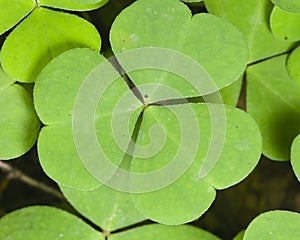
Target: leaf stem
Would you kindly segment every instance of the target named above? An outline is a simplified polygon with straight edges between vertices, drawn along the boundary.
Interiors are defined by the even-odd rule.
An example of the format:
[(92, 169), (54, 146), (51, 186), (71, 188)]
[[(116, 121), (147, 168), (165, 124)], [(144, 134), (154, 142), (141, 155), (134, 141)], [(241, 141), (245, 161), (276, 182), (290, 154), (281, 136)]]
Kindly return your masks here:
[(62, 200), (65, 200), (64, 196), (58, 191), (49, 186), (30, 177), (19, 170), (15, 168), (10, 165), (5, 163), (2, 161), (0, 161), (0, 169), (4, 172), (10, 175), (11, 178), (21, 181), (25, 183), (30, 186), (34, 187), (41, 190), (58, 198)]

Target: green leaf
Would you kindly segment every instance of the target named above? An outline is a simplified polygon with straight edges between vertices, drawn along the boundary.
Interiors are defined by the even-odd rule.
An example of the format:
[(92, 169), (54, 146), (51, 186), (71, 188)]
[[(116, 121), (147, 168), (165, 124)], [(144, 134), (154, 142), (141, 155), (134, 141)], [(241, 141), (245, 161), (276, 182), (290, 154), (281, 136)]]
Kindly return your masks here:
[(93, 177), (89, 173), (84, 166), (79, 157), (75, 146), (73, 142), (73, 138), (71, 124), (58, 124), (60, 125), (47, 126), (43, 127), (39, 135), (38, 142), (38, 154), (40, 163), (43, 169), (47, 175), (58, 183), (80, 189), (91, 189), (95, 188), (101, 184)]
[[(244, 76), (241, 76), (237, 81), (222, 89), (219, 92), (210, 94), (211, 95), (207, 95), (202, 98), (202, 102), (211, 103), (215, 103), (228, 105), (235, 106), (237, 105), (241, 90), (243, 79)], [(221, 96), (221, 102), (220, 99), (220, 94)], [(198, 102), (198, 97), (197, 100)]]
[(300, 214), (295, 212), (284, 211), (276, 210), (277, 211), (272, 211), (264, 213), (255, 218), (250, 224), (246, 230), (243, 240), (254, 240), (258, 239), (271, 240), (283, 240), (281, 239), (298, 240), (300, 233), (299, 225), (300, 219)]
[(104, 1), (102, 0), (69, 0), (71, 1), (78, 4), (94, 4)]
[(37, 138), (40, 126), (40, 123), (36, 114), (33, 107), (32, 98), (28, 92), (25, 89), (18, 85), (15, 84), (0, 90), (0, 147), (0, 158), (5, 160), (15, 158), (27, 152), (34, 144)]
[[(74, 188), (87, 190), (98, 187), (101, 183), (93, 178), (85, 167), (97, 178), (99, 174), (103, 172), (103, 166), (99, 166), (100, 170), (94, 165), (98, 163), (95, 150), (89, 150), (91, 146), (89, 141), (91, 137), (87, 137), (83, 142), (86, 154), (90, 154), (88, 159), (91, 159), (92, 166), (83, 165), (81, 159), (84, 157), (78, 153), (78, 146), (75, 146), (74, 137), (74, 131), (72, 135), (72, 118), (75, 100), (77, 96), (82, 84), (90, 72), (99, 64), (104, 61), (104, 57), (89, 49), (74, 49), (65, 52), (55, 59), (43, 69), (36, 82), (34, 90), (34, 100), (36, 109), (39, 116), (43, 123), (47, 126), (42, 129), (38, 142), (38, 153), (41, 164), (45, 172), (58, 183)], [(135, 105), (142, 105), (138, 100), (131, 92), (122, 79), (118, 79), (106, 90), (96, 110), (95, 122), (90, 123), (95, 125), (96, 133), (100, 144), (107, 157), (117, 165), (122, 161), (124, 154), (115, 141), (112, 133), (111, 124), (113, 112), (118, 117), (116, 125), (120, 127), (120, 137), (128, 130), (122, 121), (135, 110)], [(120, 96), (129, 91), (128, 108), (127, 112), (124, 108), (119, 114), (114, 111), (114, 106), (118, 103)], [(92, 99), (95, 92), (89, 91), (83, 99)], [(139, 112), (137, 111), (133, 116), (132, 123), (136, 122)], [(82, 109), (87, 109), (84, 102)], [(97, 76), (97, 78), (102, 75), (101, 71)], [(134, 124), (129, 131), (133, 131)], [(103, 76), (102, 82), (105, 80), (105, 76)], [(118, 77), (118, 73), (113, 69), (116, 74)], [(91, 90), (95, 90), (94, 86)]]
[(11, 1), (4, 0), (0, 0), (0, 17), (1, 15), (0, 22), (0, 35), (2, 34), (14, 26), (33, 10), (35, 6), (35, 2), (31, 0), (22, 0), (24, 1), (16, 0), (9, 0)]
[(21, 209), (8, 214), (0, 219), (0, 239), (5, 240), (22, 240), (26, 239), (45, 240), (61, 239), (70, 240), (104, 240), (104, 236), (95, 230), (80, 219), (64, 211), (52, 207), (40, 206), (34, 206)]
[(285, 11), (277, 7), (274, 7), (274, 8), (271, 15), (270, 21), (271, 29), (274, 35), (278, 38), (284, 40), (292, 41), (296, 41), (300, 40), (300, 32), (299, 28), (300, 24), (300, 13), (293, 13)]
[(106, 231), (110, 232), (118, 229), (123, 228), (141, 221), (146, 220), (135, 207), (128, 193), (125, 193), (103, 186), (91, 191), (81, 191), (61, 186), (61, 189), (64, 195), (76, 210)]
[[(1, 62), (4, 70), (13, 78), (21, 82), (34, 82), (37, 76), (45, 65), (61, 53), (69, 49), (80, 47), (89, 47), (94, 50), (99, 51), (100, 47), (100, 37), (95, 27), (86, 21), (74, 15), (54, 11), (42, 8), (37, 8), (10, 34), (4, 43), (1, 54)], [(83, 30), (85, 34), (81, 34)]]
[(260, 63), (249, 67), (247, 71), (247, 110), (254, 118), (258, 124), (262, 132), (263, 140), (263, 154), (269, 158), (275, 160), (288, 160), (290, 157), (290, 149), (293, 139), (297, 136), (300, 131), (300, 126), (299, 122), (300, 114), (300, 85), (290, 79), (286, 67), (286, 63), (287, 55), (283, 55)]
[(300, 84), (300, 73), (299, 69), (300, 53), (300, 47), (298, 47), (289, 55), (287, 63), (287, 67), (290, 77), (295, 81)]
[(244, 234), (245, 234), (245, 230), (243, 230), (237, 234), (233, 239), (234, 240), (243, 240)]
[(205, 4), (209, 12), (228, 20), (236, 26), (245, 35), (250, 51), (250, 56), (249, 63), (254, 62), (286, 51), (292, 48), (294, 44), (280, 40), (275, 38), (270, 30), (269, 23), (270, 15), (274, 5), (268, 0), (238, 0), (240, 1), (232, 0), (206, 0)]
[(42, 128), (38, 141), (38, 149), (39, 159), (42, 166), (47, 175), (59, 183), (81, 189), (93, 189), (101, 184), (91, 176), (85, 168), (79, 157), (73, 140), (71, 120), (73, 107), (76, 96), (82, 82), (92, 69), (105, 59), (95, 52), (89, 49), (73, 49), (62, 54), (45, 67), (37, 80), (34, 89), (34, 101), (36, 110), (40, 119), (46, 126)]
[(291, 147), (291, 163), (294, 171), (299, 181), (300, 181), (300, 135), (298, 135), (294, 140)]
[[(231, 107), (220, 105), (211, 105), (209, 110), (208, 105), (202, 104), (194, 104), (190, 105), (179, 105), (166, 107), (150, 107), (145, 110), (142, 123), (137, 142), (137, 146), (145, 147), (151, 142), (156, 141), (163, 136), (153, 134), (152, 140), (148, 134), (154, 125), (162, 126), (167, 134), (167, 139), (162, 149), (155, 155), (146, 159), (133, 157), (131, 171), (146, 173), (157, 171), (171, 162), (174, 162), (177, 156), (182, 161), (177, 163), (179, 165), (172, 167), (172, 173), (162, 174), (151, 178), (150, 183), (151, 184), (176, 174), (179, 178), (170, 185), (162, 187), (154, 192), (132, 194), (132, 198), (138, 209), (148, 218), (157, 222), (170, 225), (179, 224), (191, 221), (199, 217), (209, 208), (215, 197), (216, 193), (214, 189), (224, 189), (237, 183), (246, 177), (253, 169), (256, 165), (260, 157), (261, 149), (261, 138), (259, 130), (253, 119), (247, 114), (240, 110)], [(226, 135), (221, 153), (215, 166), (209, 174), (204, 179), (199, 177), (199, 172), (208, 151), (208, 147), (213, 140), (211, 139), (212, 123), (209, 119), (211, 111), (215, 112), (222, 111), (223, 107), (226, 112)], [(181, 115), (191, 121), (187, 108), (192, 108), (195, 114), (195, 119), (198, 119), (200, 138), (200, 142), (196, 147), (196, 154), (190, 167), (182, 176), (178, 174), (191, 156), (195, 146), (194, 129), (190, 123), (190, 129), (182, 129), (183, 122), (177, 119)], [(217, 145), (222, 144), (222, 126), (217, 134), (220, 139), (215, 139)], [(139, 182), (146, 189), (148, 182)], [(188, 138), (184, 138), (181, 134), (188, 136)], [(134, 182), (131, 182), (131, 186), (134, 186)]]
[(109, 0), (100, 0), (91, 2), (85, 1), (78, 1), (78, 2), (71, 0), (58, 0), (60, 1), (54, 0), (40, 0), (40, 2), (41, 6), (52, 7), (62, 9), (77, 11), (84, 11), (96, 9), (106, 4)]
[[(127, 50), (145, 47), (154, 47), (165, 48), (175, 50), (187, 55), (200, 63), (212, 78), (216, 86), (215, 91), (224, 87), (237, 80), (245, 69), (248, 58), (248, 50), (242, 35), (236, 28), (226, 21), (209, 14), (197, 14), (192, 17), (190, 10), (181, 1), (167, 0), (163, 1), (159, 0), (147, 1), (149, 0), (139, 0), (122, 11), (117, 17), (112, 26), (110, 37), (111, 42), (114, 53), (119, 53)], [(200, 96), (193, 87), (183, 79), (177, 75), (157, 70), (143, 70), (130, 73), (129, 74), (136, 85), (159, 83), (170, 87), (177, 90), (185, 97)], [(158, 99), (151, 96), (155, 99), (148, 99), (149, 102), (153, 101), (169, 99), (173, 97), (166, 96), (165, 99)], [(126, 71), (126, 64), (120, 60), (121, 64)], [(170, 65), (178, 63), (172, 59)], [(136, 18), (137, 14), (140, 16), (137, 22)]]
[(299, 1), (289, 0), (271, 0), (275, 5), (284, 10), (291, 12), (300, 13), (300, 3)]
[(199, 228), (194, 227), (189, 225), (173, 226), (168, 226), (156, 224), (144, 225), (146, 226), (139, 227), (126, 231), (109, 236), (108, 240), (141, 240), (139, 239), (155, 240), (159, 239), (160, 240), (189, 240), (193, 239), (210, 240), (218, 240), (219, 238), (208, 232)]
[(0, 90), (7, 87), (15, 82), (15, 81), (6, 74), (3, 70), (0, 64)]

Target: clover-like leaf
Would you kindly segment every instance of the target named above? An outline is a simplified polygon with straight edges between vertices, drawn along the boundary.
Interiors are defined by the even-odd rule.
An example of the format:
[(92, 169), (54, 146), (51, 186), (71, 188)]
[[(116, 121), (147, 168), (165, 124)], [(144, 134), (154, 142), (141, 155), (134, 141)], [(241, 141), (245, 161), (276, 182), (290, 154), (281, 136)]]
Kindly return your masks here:
[[(131, 171), (147, 173), (147, 172), (162, 171), (154, 176), (150, 175), (148, 181), (136, 184), (141, 184), (144, 189), (151, 185), (156, 184), (162, 188), (153, 192), (132, 194), (132, 198), (138, 208), (146, 217), (158, 222), (166, 224), (180, 224), (191, 221), (199, 217), (209, 208), (215, 197), (216, 193), (214, 189), (223, 189), (233, 185), (245, 178), (253, 169), (256, 165), (260, 157), (261, 149), (261, 138), (259, 130), (254, 121), (249, 115), (240, 110), (234, 108), (221, 105), (214, 105), (210, 106), (205, 104), (194, 104), (190, 105), (181, 105), (165, 107), (150, 107), (145, 110), (142, 123), (137, 142), (138, 146), (147, 146), (150, 141), (156, 141), (163, 136), (156, 134), (151, 140), (147, 134), (154, 125), (163, 126), (168, 134), (166, 142), (163, 148), (155, 155), (146, 159), (133, 157)], [(213, 151), (218, 152), (216, 145), (222, 144), (222, 130), (217, 130), (218, 139), (213, 140), (211, 131), (216, 127), (210, 119), (210, 114), (215, 111), (221, 113), (223, 108), (225, 108), (226, 116), (226, 134), (218, 160), (215, 166), (209, 174), (205, 178), (201, 178), (199, 172), (203, 163), (207, 156), (209, 146), (216, 144)], [(169, 176), (178, 174), (178, 169), (184, 169), (184, 165), (187, 164), (192, 155), (195, 147), (196, 150), (193, 163), (186, 172), (170, 185), (164, 185)], [(194, 133), (193, 122), (198, 120), (200, 136), (200, 141), (198, 146)], [(171, 173), (163, 174), (163, 167), (169, 164), (174, 164), (177, 158), (182, 160), (174, 165)], [(184, 128), (184, 122), (178, 122), (178, 119), (182, 119), (181, 115), (185, 116), (187, 122), (190, 128)], [(191, 107), (195, 115), (193, 119), (190, 119), (189, 110)], [(130, 186), (135, 187), (133, 182)], [(156, 199), (160, 199), (158, 203)]]
[(294, 171), (299, 181), (300, 181), (300, 135), (298, 135), (294, 140), (291, 147), (291, 163)]
[[(163, 1), (157, 0), (150, 1), (144, 0), (139, 0), (122, 11), (117, 17), (112, 26), (110, 34), (110, 40), (114, 53), (118, 53), (137, 48), (148, 47), (157, 47), (175, 50), (193, 59), (203, 66), (213, 80), (215, 85), (214, 92), (226, 86), (238, 79), (245, 69), (248, 58), (248, 49), (242, 35), (236, 28), (226, 21), (209, 14), (197, 14), (193, 16), (188, 8), (180, 1), (167, 0)], [(200, 95), (192, 86), (179, 76), (169, 73), (151, 69), (152, 70), (135, 71), (127, 74), (134, 80), (136, 85), (151, 83), (167, 85), (178, 90), (186, 97), (191, 97)], [(147, 101), (156, 101), (162, 99), (155, 99), (154, 95)], [(172, 65), (176, 60), (175, 58), (169, 60)], [(124, 62), (120, 61), (121, 65), (127, 70)], [(174, 96), (165, 96), (165, 99), (169, 99)], [(137, 14), (140, 16), (137, 22), (136, 18)], [(199, 81), (202, 81), (199, 75)]]
[(289, 0), (271, 0), (275, 5), (284, 10), (291, 12), (300, 13), (300, 5), (299, 1)]
[(300, 114), (300, 85), (290, 79), (286, 67), (286, 63), (287, 55), (283, 55), (251, 66), (247, 70), (247, 110), (254, 118), (258, 124), (262, 132), (263, 140), (263, 154), (274, 160), (286, 160), (290, 159), (290, 149), (293, 139), (297, 136), (300, 131), (300, 126), (299, 122)]
[(105, 0), (89, 1), (83, 1), (63, 0), (58, 0), (60, 1), (54, 0), (39, 0), (39, 4), (42, 6), (57, 8), (69, 10), (82, 11), (84, 11), (96, 9), (106, 4), (109, 0)]
[(218, 240), (219, 238), (212, 234), (202, 229), (187, 225), (177, 226), (168, 226), (156, 224), (144, 225), (146, 226), (139, 227), (126, 231), (109, 236), (108, 240), (139, 240), (141, 239), (154, 240), (158, 239), (163, 240), (170, 240), (168, 239), (177, 240), (188, 240), (192, 239), (211, 240)]
[[(42, 121), (46, 126), (42, 129), (38, 144), (38, 150), (41, 163), (46, 173), (62, 185), (80, 189), (91, 189), (103, 184), (115, 190), (131, 193), (133, 201), (144, 217), (166, 224), (179, 224), (194, 220), (204, 213), (214, 200), (216, 192), (214, 188), (223, 189), (233, 185), (245, 178), (253, 169), (259, 160), (261, 151), (261, 136), (258, 128), (251, 116), (240, 110), (220, 104), (189, 104), (186, 98), (193, 95), (200, 96), (204, 91), (195, 91), (200, 83), (210, 80), (210, 76), (199, 64), (193, 65), (195, 61), (183, 54), (179, 54), (176, 42), (171, 43), (167, 48), (134, 48), (116, 55), (122, 66), (127, 72), (135, 86), (131, 91), (119, 74), (108, 62), (89, 49), (74, 49), (64, 53), (48, 64), (39, 76), (34, 91), (35, 106)], [(181, 2), (168, 1), (161, 6), (172, 13), (172, 5), (179, 12), (171, 15), (177, 21), (185, 23), (178, 15), (182, 12), (182, 17), (193, 25), (203, 24), (207, 27), (219, 24), (224, 27), (220, 33), (217, 26), (216, 32), (221, 35), (225, 31), (239, 42), (239, 54), (243, 63), (237, 68), (226, 65), (234, 70), (224, 69), (227, 76), (226, 84), (222, 79), (218, 84), (225, 86), (239, 78), (247, 61), (246, 56), (245, 44), (239, 32), (224, 21), (207, 14), (195, 16), (192, 20), (183, 16), (191, 16), (189, 11)], [(154, 18), (154, 11), (159, 10), (156, 0), (150, 3), (142, 0), (133, 4), (119, 16), (118, 24), (114, 26), (113, 34), (118, 29), (120, 33), (125, 32), (127, 26), (120, 23), (122, 17), (131, 19), (132, 9), (153, 6), (150, 16)], [(191, 86), (187, 79), (179, 78), (185, 85), (172, 82), (176, 73), (168, 73), (166, 67), (197, 73), (200, 67), (200, 75), (194, 76), (196, 87), (192, 86), (194, 93), (182, 91), (183, 86)], [(183, 99), (183, 105), (168, 106), (152, 100), (166, 101), (171, 96)], [(191, 53), (198, 49), (194, 35), (188, 35), (186, 41), (192, 40), (187, 51)], [(201, 63), (208, 66), (213, 62), (204, 51)], [(166, 63), (165, 68), (148, 70), (146, 64), (155, 64), (160, 66)], [(92, 216), (89, 210), (76, 203), (79, 210), (87, 215)], [(83, 177), (78, 181), (73, 180), (74, 176), (91, 173), (91, 178)], [(232, 53), (224, 53), (231, 63), (235, 63)], [(120, 44), (115, 36), (111, 36), (115, 44)], [(99, 183), (89, 181), (93, 176)], [(53, 159), (54, 151), (58, 152), (58, 156)], [(136, 69), (141, 62), (144, 68)], [(181, 59), (188, 59), (191, 66)], [(203, 45), (209, 46), (209, 39)], [(169, 205), (176, 198), (176, 204)], [(214, 77), (218, 78), (214, 69)], [(158, 196), (162, 200), (157, 203)], [(156, 41), (156, 37), (149, 41)], [(212, 41), (213, 46), (218, 43)]]
[(237, 234), (233, 239), (234, 240), (243, 240), (244, 234), (245, 234), (245, 230), (243, 230)]
[(269, 20), (273, 5), (269, 0), (238, 0), (240, 1), (232, 0), (206, 0), (205, 4), (209, 12), (226, 19), (238, 27), (241, 32), (245, 35), (250, 51), (250, 57), (249, 62), (254, 62), (286, 51), (292, 48), (293, 45), (289, 42), (280, 40), (275, 38), (270, 30), (269, 24)]
[(258, 239), (271, 240), (283, 240), (281, 239), (298, 240), (300, 233), (299, 225), (300, 219), (300, 214), (295, 212), (276, 210), (277, 211), (272, 211), (264, 213), (255, 218), (249, 225), (246, 230), (243, 240), (254, 240)]
[(1, 15), (0, 22), (0, 35), (8, 30), (14, 26), (25, 17), (33, 10), (35, 6), (35, 2), (31, 0), (23, 0), (25, 1), (13, 0), (8, 1), (6, 0), (0, 0), (0, 17)]
[[(4, 43), (1, 53), (1, 62), (4, 70), (13, 78), (21, 82), (34, 82), (37, 76), (45, 65), (52, 59), (68, 49), (79, 47), (88, 47), (97, 51), (100, 51), (100, 37), (95, 27), (86, 21), (74, 15), (54, 11), (44, 8), (36, 8), (24, 21), (13, 30)], [(83, 30), (86, 34), (80, 34)]]
[(40, 127), (40, 123), (33, 106), (32, 98), (28, 92), (22, 87), (16, 84), (12, 85), (2, 89), (0, 87), (0, 147), (0, 159), (5, 160), (15, 158), (25, 153), (33, 146), (36, 141)]
[(69, 0), (75, 3), (82, 4), (95, 4), (100, 2), (104, 0)]
[(274, 8), (271, 15), (270, 22), (272, 33), (278, 38), (283, 40), (294, 41), (299, 41), (300, 39), (300, 32), (299, 28), (300, 24), (300, 12), (298, 13), (292, 13), (281, 9), (277, 7), (274, 7)]
[(88, 191), (82, 191), (62, 186), (60, 188), (65, 196), (75, 209), (87, 218), (99, 226), (107, 232), (111, 232), (118, 229), (123, 228), (141, 221), (145, 220), (145, 218), (135, 207), (130, 197), (129, 193), (120, 192), (105, 186), (102, 186), (94, 190)]
[[(38, 151), (41, 164), (45, 172), (58, 183), (75, 188), (82, 189), (92, 189), (97, 187), (101, 184), (91, 176), (85, 168), (80, 158), (84, 157), (79, 155), (73, 139), (72, 128), (72, 117), (75, 100), (83, 82), (90, 72), (100, 63), (104, 61), (104, 57), (89, 49), (73, 49), (64, 53), (47, 65), (38, 78), (34, 90), (34, 101), (37, 112), (41, 120), (46, 126), (42, 128), (38, 143)], [(132, 93), (123, 80), (119, 79), (110, 86), (101, 99), (101, 108), (97, 111), (95, 123), (97, 134), (102, 147), (111, 161), (118, 165), (122, 160), (124, 156), (124, 152), (119, 150), (118, 146), (111, 131), (111, 116), (115, 113), (117, 124), (120, 128), (120, 140), (129, 130), (121, 125), (128, 123), (117, 122), (123, 120), (123, 115), (131, 115), (132, 111), (135, 111), (136, 107), (142, 105)], [(117, 113), (113, 111), (121, 96), (129, 91), (128, 104), (128, 110), (124, 109)], [(88, 151), (91, 161), (98, 157), (95, 154), (95, 150), (90, 149), (92, 145), (88, 141), (91, 136), (87, 139), (83, 138), (83, 143)], [(90, 92), (86, 93), (90, 100), (92, 96), (98, 93), (93, 86)], [(133, 116), (131, 131), (133, 131), (134, 124), (140, 112), (136, 112)], [(96, 171), (103, 172), (103, 166), (99, 164), (99, 170), (94, 164), (91, 168)], [(110, 65), (106, 67), (119, 76), (118, 72)], [(105, 80), (105, 74), (101, 80), (101, 71), (98, 76), (100, 83)], [(82, 109), (88, 107), (83, 104)], [(86, 123), (88, 127), (90, 123)], [(97, 161), (91, 163), (96, 164)], [(130, 140), (125, 145), (127, 146)]]
[(297, 48), (293, 50), (293, 52), (289, 55), (287, 63), (287, 66), (290, 77), (295, 81), (300, 84), (300, 69), (299, 71), (300, 63), (299, 65), (300, 59), (300, 47), (297, 47)]
[(22, 240), (26, 239), (45, 240), (61, 239), (70, 240), (103, 240), (105, 239), (103, 235), (95, 230), (80, 219), (64, 211), (52, 207), (40, 206), (34, 206), (21, 209), (13, 212), (0, 219), (0, 239), (5, 240)]
[(6, 74), (3, 70), (0, 64), (0, 90), (7, 87), (15, 82), (15, 81)]

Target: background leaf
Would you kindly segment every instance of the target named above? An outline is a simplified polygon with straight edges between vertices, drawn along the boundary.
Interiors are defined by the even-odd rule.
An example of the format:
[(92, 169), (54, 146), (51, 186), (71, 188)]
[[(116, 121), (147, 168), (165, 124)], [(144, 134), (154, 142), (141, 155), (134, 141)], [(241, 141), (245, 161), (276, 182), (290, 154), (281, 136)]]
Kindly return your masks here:
[(7, 75), (3, 70), (0, 64), (0, 90), (4, 88), (9, 86), (10, 85), (14, 83), (14, 80)]
[(0, 22), (0, 35), (2, 34), (14, 26), (33, 10), (35, 6), (35, 2), (31, 0), (22, 0), (24, 1), (16, 0), (9, 0), (11, 1), (4, 0), (0, 0), (0, 7), (1, 5), (0, 12), (0, 17), (1, 15)]
[(27, 152), (34, 144), (37, 138), (39, 131), (40, 127), (40, 123), (38, 118), (34, 110), (32, 99), (30, 95), (25, 89), (18, 85), (15, 84), (0, 90), (0, 147), (0, 158), (5, 160), (15, 158)]
[(280, 240), (284, 239), (297, 240), (300, 233), (299, 226), (300, 214), (294, 212), (275, 210), (277, 211), (272, 211), (264, 213), (255, 218), (250, 224), (246, 230), (243, 240), (253, 240), (257, 239), (272, 240)]
[(271, 0), (274, 4), (284, 10), (291, 12), (296, 12), (300, 13), (300, 3), (298, 1), (290, 0)]
[(204, 230), (191, 226), (187, 225), (177, 226), (168, 226), (156, 224), (150, 224), (152, 225), (147, 225), (112, 235), (107, 238), (110, 240), (139, 240), (141, 239), (154, 240), (158, 239), (163, 240), (170, 240), (168, 239), (177, 240), (188, 240), (192, 239), (211, 240), (218, 240), (219, 238)]
[(251, 66), (247, 69), (247, 110), (254, 118), (262, 131), (263, 141), (263, 154), (274, 160), (286, 160), (290, 159), (290, 149), (293, 139), (297, 136), (300, 131), (300, 126), (299, 122), (300, 114), (300, 85), (290, 79), (286, 67), (286, 63), (287, 55), (283, 55)]
[(78, 211), (87, 218), (92, 221), (106, 231), (111, 232), (118, 229), (123, 228), (141, 221), (146, 220), (135, 207), (128, 193), (124, 193), (108, 187), (102, 186), (94, 190), (90, 191), (81, 191), (61, 186), (61, 189), (64, 195), (76, 210)]
[(91, 2), (85, 1), (76, 1), (78, 2), (71, 0), (62, 0), (58, 1), (54, 0), (40, 0), (40, 4), (43, 6), (51, 7), (69, 10), (80, 11), (84, 11), (96, 9), (106, 4), (109, 0), (100, 0)]
[[(13, 78), (21, 82), (34, 82), (37, 76), (45, 65), (52, 59), (68, 49), (79, 47), (88, 47), (99, 52), (100, 48), (100, 37), (95, 27), (86, 21), (74, 15), (54, 11), (43, 8), (37, 8), (10, 34), (4, 43), (1, 54), (1, 62), (4, 70)], [(80, 34), (83, 30), (86, 34)]]
[(80, 240), (84, 239), (89, 240), (104, 240), (102, 234), (98, 232), (78, 218), (64, 211), (55, 208), (43, 206), (35, 206), (21, 209), (13, 212), (0, 219), (0, 238), (3, 240), (22, 240), (26, 239), (45, 240), (61, 239), (70, 240)]
[(300, 47), (295, 48), (297, 49), (292, 50), (294, 51), (289, 55), (287, 62), (287, 66), (288, 72), (291, 78), (299, 84), (300, 84), (300, 63), (299, 65), (300, 59)]
[(291, 43), (274, 38), (269, 26), (269, 20), (273, 5), (269, 0), (238, 0), (240, 1), (232, 0), (206, 0), (205, 5), (210, 13), (226, 19), (235, 25), (245, 35), (250, 51), (250, 57), (249, 62), (251, 63), (286, 51), (294, 47)]
[(299, 31), (300, 23), (300, 13), (293, 13), (285, 11), (277, 7), (274, 7), (274, 8), (271, 15), (270, 22), (271, 28), (274, 35), (278, 38), (283, 40), (294, 41), (299, 41), (300, 39), (300, 29)]
[(300, 135), (298, 135), (294, 140), (291, 147), (291, 163), (294, 171), (299, 181), (300, 181)]
[[(208, 14), (197, 14), (192, 17), (191, 13), (187, 7), (179, 1), (167, 0), (163, 1), (157, 0), (150, 1), (144, 0), (139, 0), (128, 7), (121, 12), (113, 23), (110, 35), (111, 42), (114, 53), (119, 53), (131, 49), (146, 47), (157, 47), (175, 50), (183, 53), (200, 63), (212, 78), (218, 89), (222, 88), (237, 80), (244, 70), (248, 59), (248, 52), (246, 44), (241, 33), (234, 27), (226, 21)], [(169, 86), (178, 91), (185, 97), (199, 96), (200, 94), (185, 80), (174, 74), (170, 74), (156, 70), (144, 70), (133, 72), (129, 74), (136, 85), (151, 83), (158, 83)], [(166, 99), (156, 99), (152, 96), (153, 99), (147, 99), (148, 102)], [(121, 64), (126, 71), (126, 64), (121, 61)], [(136, 22), (136, 15), (140, 15), (139, 20)], [(142, 92), (142, 94), (150, 96), (151, 94)], [(170, 64), (177, 64), (174, 60)]]

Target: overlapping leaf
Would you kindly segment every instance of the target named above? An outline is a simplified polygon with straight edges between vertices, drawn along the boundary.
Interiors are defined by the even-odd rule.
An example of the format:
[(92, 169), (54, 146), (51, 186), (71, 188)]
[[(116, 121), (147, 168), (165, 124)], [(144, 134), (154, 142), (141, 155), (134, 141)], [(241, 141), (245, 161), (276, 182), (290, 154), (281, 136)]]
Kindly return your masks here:
[(31, 0), (23, 0), (25, 1), (13, 0), (8, 1), (6, 0), (1, 0), (0, 3), (0, 17), (1, 15), (0, 22), (0, 35), (8, 30), (14, 26), (31, 12), (35, 7), (35, 2)]
[(289, 0), (271, 0), (274, 4), (284, 10), (291, 12), (300, 13), (300, 5), (299, 1)]
[(83, 215), (106, 231), (111, 232), (118, 229), (123, 228), (138, 222), (145, 220), (145, 218), (135, 207), (128, 193), (121, 192), (107, 187), (103, 186), (91, 191), (81, 191), (61, 186), (61, 189), (64, 195), (73, 206)]
[(295, 212), (284, 211), (276, 210), (277, 211), (272, 211), (264, 213), (255, 218), (250, 224), (246, 230), (243, 240), (254, 240), (258, 239), (271, 240), (280, 240), (284, 239), (297, 240), (300, 234), (299, 224), (300, 220), (300, 214)]
[[(15, 158), (25, 153), (33, 146), (36, 141), (40, 127), (40, 123), (33, 106), (32, 98), (28, 92), (22, 87), (16, 84), (14, 84), (2, 89), (0, 87), (0, 147), (0, 159), (5, 160)], [(5, 85), (10, 81), (5, 77), (3, 78)], [(0, 76), (0, 83), (2, 79)], [(3, 73), (2, 76), (6, 76)]]
[(277, 54), (289, 50), (293, 45), (287, 41), (276, 39), (270, 30), (269, 23), (270, 15), (274, 5), (268, 0), (242, 0), (238, 1), (234, 0), (206, 0), (205, 4), (210, 13), (226, 19), (239, 28), (246, 38), (250, 51), (250, 57), (249, 62), (254, 62)]
[(219, 238), (208, 232), (198, 228), (191, 226), (187, 225), (177, 226), (167, 226), (156, 224), (150, 224), (152, 225), (147, 225), (123, 232), (114, 234), (107, 239), (112, 240), (137, 240), (141, 239), (154, 240), (158, 239), (163, 240), (170, 240), (168, 239), (177, 240), (188, 240), (192, 239), (211, 240), (218, 240)]
[(84, 239), (89, 240), (104, 240), (104, 236), (85, 223), (80, 219), (64, 211), (55, 208), (42, 206), (35, 206), (33, 207), (24, 208), (11, 213), (0, 219), (0, 239), (5, 240), (22, 240), (26, 239), (45, 240), (61, 239), (72, 240), (80, 240)]
[(287, 66), (290, 77), (299, 84), (300, 84), (300, 47), (297, 47), (289, 56), (287, 63)]
[(91, 10), (96, 9), (106, 4), (109, 0), (105, 0), (87, 1), (82, 1), (66, 0), (62, 0), (58, 1), (54, 0), (41, 0), (39, 1), (41, 6), (45, 6), (50, 7), (64, 9), (68, 10), (83, 11)]
[(300, 131), (300, 126), (299, 122), (300, 114), (300, 85), (289, 78), (286, 67), (286, 61), (287, 55), (283, 55), (260, 63), (249, 67), (247, 70), (247, 110), (254, 118), (258, 124), (262, 132), (263, 140), (263, 153), (268, 157), (275, 160), (286, 160), (290, 159), (290, 149), (293, 139), (297, 136)]
[(271, 28), (274, 35), (278, 38), (282, 40), (295, 41), (299, 41), (300, 39), (300, 32), (299, 28), (300, 24), (300, 12), (298, 13), (294, 13), (288, 12), (277, 7), (274, 7), (274, 8), (271, 15), (270, 22)]
[(293, 167), (293, 169), (299, 181), (300, 181), (300, 135), (298, 135), (294, 140), (292, 144), (291, 151), (291, 163)]
[[(95, 27), (86, 21), (76, 16), (64, 13), (54, 11), (42, 8), (37, 8), (10, 34), (4, 43), (1, 53), (1, 60), (3, 68), (11, 77), (21, 82), (34, 82), (37, 76), (45, 65), (52, 59), (68, 49), (79, 47), (89, 47), (99, 52), (101, 42), (100, 37)], [(86, 34), (80, 34), (83, 30)]]

